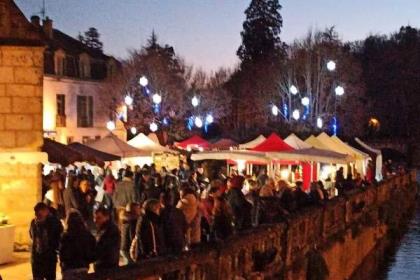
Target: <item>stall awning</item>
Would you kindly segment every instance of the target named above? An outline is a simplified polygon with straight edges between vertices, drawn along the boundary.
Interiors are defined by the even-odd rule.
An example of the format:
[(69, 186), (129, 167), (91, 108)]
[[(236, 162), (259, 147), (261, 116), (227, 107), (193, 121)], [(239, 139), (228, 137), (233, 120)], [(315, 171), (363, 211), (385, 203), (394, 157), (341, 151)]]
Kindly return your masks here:
[(258, 145), (252, 149), (253, 151), (266, 152), (275, 152), (290, 151), (294, 150), (294, 148), (290, 146), (281, 139), (277, 134), (273, 133), (272, 133), (266, 140)]
[(197, 135), (195, 135), (191, 137), (180, 142), (176, 142), (175, 145), (177, 147), (184, 150), (189, 149), (196, 149), (201, 148), (205, 149), (209, 148), (209, 142), (208, 142), (199, 136)]
[(100, 166), (104, 166), (105, 162), (122, 160), (120, 156), (114, 155), (97, 150), (90, 147), (77, 142), (75, 142), (70, 144), (69, 143), (68, 147), (73, 150), (82, 154), (84, 159), (84, 161), (88, 161), (89, 162), (94, 163)]
[(88, 144), (87, 145), (92, 148), (103, 152), (112, 154), (122, 157), (120, 158), (133, 157), (150, 156), (150, 153), (138, 149), (121, 140), (114, 134), (110, 133), (110, 134), (103, 138)]
[(305, 142), (298, 137), (293, 133), (288, 136), (288, 137), (284, 139), (284, 142), (295, 149), (307, 149), (312, 147), (311, 145)]
[(267, 138), (262, 135), (259, 135), (258, 137), (251, 141), (246, 143), (240, 144), (239, 147), (241, 149), (251, 149), (255, 147), (265, 141), (266, 139)]
[(235, 151), (215, 151), (196, 153), (191, 155), (191, 159), (194, 161), (209, 160), (234, 160), (232, 161), (242, 160), (251, 162), (255, 162), (268, 163), (271, 161), (264, 153), (249, 151), (233, 150)]
[(238, 145), (236, 142), (230, 139), (226, 138), (223, 138), (211, 144), (210, 145), (210, 149), (224, 150), (228, 150), (231, 148), (237, 147)]
[(82, 154), (70, 148), (65, 145), (47, 138), (44, 138), (44, 142), (41, 150), (46, 153), (47, 153), (48, 157), (48, 162), (53, 163), (59, 164), (65, 167), (73, 163), (78, 161), (80, 162), (84, 160)]
[(169, 149), (156, 143), (151, 139), (149, 137), (142, 133), (141, 133), (132, 139), (128, 141), (128, 144), (136, 148), (146, 152), (153, 153), (162, 153), (166, 152), (171, 153), (176, 153), (178, 152)]
[(288, 151), (280, 152), (272, 152), (266, 153), (266, 156), (274, 160), (285, 160), (289, 161), (310, 162), (330, 163), (337, 164), (346, 164), (353, 161), (352, 157), (345, 154), (337, 153), (332, 151), (319, 149), (315, 148), (309, 148), (307, 149), (303, 149), (291, 151), (287, 152)]

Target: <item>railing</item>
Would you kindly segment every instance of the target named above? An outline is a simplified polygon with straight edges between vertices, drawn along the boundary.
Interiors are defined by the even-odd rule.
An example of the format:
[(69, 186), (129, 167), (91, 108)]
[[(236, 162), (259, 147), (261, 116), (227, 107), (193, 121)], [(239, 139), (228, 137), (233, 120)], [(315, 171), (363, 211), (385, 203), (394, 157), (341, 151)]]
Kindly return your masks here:
[[(359, 190), (336, 198), (330, 201), (323, 206), (306, 208), (290, 216), (286, 222), (278, 224), (262, 225), (257, 228), (234, 235), (232, 238), (220, 243), (204, 244), (200, 247), (176, 257), (164, 257), (141, 261), (137, 264), (120, 268), (105, 275), (90, 274), (88, 279), (110, 279), (114, 280), (133, 279), (238, 279), (234, 277), (250, 278), (262, 274), (280, 279), (287, 271), (299, 270), (305, 259), (308, 252), (314, 248), (322, 248), (337, 240), (349, 229), (354, 229), (356, 235), (358, 229), (387, 222), (387, 211), (404, 204), (408, 197), (413, 197), (417, 190), (413, 186), (416, 176), (415, 171), (407, 174), (389, 179), (376, 186), (370, 186), (363, 190)], [(394, 211), (394, 216), (399, 213)]]

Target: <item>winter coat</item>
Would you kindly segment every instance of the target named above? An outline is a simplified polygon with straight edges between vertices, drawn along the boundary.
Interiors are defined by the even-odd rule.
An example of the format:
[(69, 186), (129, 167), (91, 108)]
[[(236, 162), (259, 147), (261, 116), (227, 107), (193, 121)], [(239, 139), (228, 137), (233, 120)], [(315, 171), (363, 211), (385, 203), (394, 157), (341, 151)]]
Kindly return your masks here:
[(212, 231), (215, 239), (218, 240), (223, 240), (229, 237), (233, 234), (233, 218), (230, 214), (226, 213), (220, 213), (214, 215), (213, 220)]
[(252, 206), (246, 199), (242, 191), (238, 188), (232, 188), (226, 193), (226, 198), (232, 210), (233, 215), (234, 219), (235, 227), (238, 230), (242, 230), (251, 227), (251, 214)]
[(129, 179), (125, 178), (121, 181), (117, 183), (115, 191), (113, 195), (114, 205), (117, 208), (122, 207), (120, 208), (125, 208), (127, 204), (134, 202), (137, 202), (139, 198), (136, 190), (134, 186), (134, 182)]
[(140, 230), (140, 240), (142, 247), (142, 252), (145, 257), (153, 257), (162, 255), (166, 252), (165, 246), (165, 242), (164, 238), (163, 227), (159, 215), (156, 214), (150, 211), (146, 211), (146, 212), (142, 219)]
[(166, 243), (167, 252), (176, 254), (181, 253), (186, 243), (185, 237), (187, 232), (188, 226), (184, 213), (179, 209), (175, 207), (165, 207), (161, 213), (161, 219), (163, 227), (163, 231)]
[(120, 233), (118, 228), (112, 221), (108, 221), (97, 233), (96, 252), (95, 260), (96, 258), (95, 267), (95, 272), (99, 272), (113, 268), (117, 268), (119, 264), (120, 248)]
[(89, 264), (93, 262), (95, 258), (95, 238), (88, 230), (74, 234), (70, 234), (66, 232), (61, 237), (59, 253), (60, 257), (60, 263), (62, 271), (73, 269), (84, 268), (89, 269)]
[(63, 230), (62, 224), (56, 216), (50, 214), (44, 222), (39, 222), (34, 219), (31, 223), (30, 228), (30, 236), (33, 242), (31, 255), (32, 261), (36, 263), (37, 259), (47, 261), (56, 262), (57, 258), (57, 251), (59, 246), (60, 236)]
[(294, 193), (294, 200), (296, 208), (299, 209), (308, 206), (310, 202), (308, 194), (307, 194), (302, 190), (298, 188)]
[(199, 203), (197, 198), (192, 194), (188, 194), (182, 198), (177, 204), (177, 208), (181, 209), (184, 214), (189, 228), (187, 235), (188, 241), (192, 244), (201, 242), (201, 235), (200, 222), (201, 218), (199, 214)]

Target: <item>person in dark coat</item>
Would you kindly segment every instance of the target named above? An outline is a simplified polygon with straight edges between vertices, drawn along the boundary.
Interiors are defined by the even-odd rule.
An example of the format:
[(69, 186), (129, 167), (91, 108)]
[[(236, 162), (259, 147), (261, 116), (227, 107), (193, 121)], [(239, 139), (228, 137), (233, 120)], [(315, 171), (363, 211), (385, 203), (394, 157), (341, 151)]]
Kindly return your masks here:
[(174, 198), (173, 192), (168, 191), (165, 194), (163, 199), (164, 203), (164, 208), (161, 212), (161, 220), (163, 227), (164, 238), (165, 240), (167, 252), (171, 254), (178, 254), (182, 252), (186, 244), (186, 236), (188, 225), (183, 211), (177, 208), (176, 207), (175, 196)]
[(323, 205), (324, 203), (325, 197), (324, 199), (324, 194), (321, 189), (317, 182), (312, 182), (310, 188), (309, 198), (311, 206), (312, 205)]
[(66, 213), (67, 213), (72, 210), (70, 209), (75, 209), (80, 211), (82, 208), (83, 201), (82, 200), (82, 196), (80, 191), (78, 187), (80, 180), (77, 179), (75, 175), (69, 174), (68, 184), (66, 189), (64, 190), (63, 195), (64, 205)]
[(95, 221), (97, 228), (95, 263), (94, 265), (95, 271), (100, 273), (112, 269), (117, 268), (119, 264), (120, 247), (121, 239), (119, 230), (115, 223), (111, 219), (111, 214), (109, 209), (101, 207), (95, 211)]
[(294, 192), (294, 200), (296, 209), (300, 209), (305, 207), (309, 205), (310, 202), (308, 194), (303, 190), (303, 184), (301, 181), (297, 181), (299, 182), (296, 182), (296, 189)]
[(246, 229), (251, 227), (251, 217), (252, 219), (251, 213), (252, 205), (246, 200), (245, 196), (242, 192), (243, 182), (244, 184), (244, 178), (241, 176), (234, 176), (228, 183), (228, 190), (226, 194), (226, 198), (232, 211), (234, 219), (235, 229), (240, 230)]
[(140, 229), (140, 241), (142, 248), (142, 253), (144, 258), (149, 258), (159, 256), (165, 254), (165, 244), (164, 237), (163, 228), (160, 217), (160, 208), (161, 208), (159, 200), (151, 199), (144, 203), (145, 214), (142, 218)]
[(33, 279), (36, 280), (56, 280), (57, 251), (59, 246), (60, 236), (63, 230), (63, 228), (58, 218), (52, 214), (48, 206), (44, 203), (37, 203), (34, 208), (35, 216), (30, 225), (30, 237), (33, 242), (31, 254), (31, 260)]
[(137, 221), (141, 214), (141, 207), (139, 203), (135, 202), (128, 204), (124, 212), (122, 212), (122, 216), (120, 219), (122, 224), (121, 231), (121, 254), (127, 264), (135, 262), (130, 256), (130, 248), (133, 241), (135, 237), (136, 231), (136, 227)]
[(95, 257), (95, 237), (88, 231), (81, 215), (77, 210), (72, 210), (68, 212), (67, 223), (67, 229), (61, 237), (59, 252), (62, 275), (62, 280), (82, 279), (88, 275), (89, 264), (93, 262)]
[(215, 240), (225, 240), (233, 234), (233, 218), (230, 207), (225, 198), (221, 197), (215, 197), (214, 199), (212, 231), (212, 234)]

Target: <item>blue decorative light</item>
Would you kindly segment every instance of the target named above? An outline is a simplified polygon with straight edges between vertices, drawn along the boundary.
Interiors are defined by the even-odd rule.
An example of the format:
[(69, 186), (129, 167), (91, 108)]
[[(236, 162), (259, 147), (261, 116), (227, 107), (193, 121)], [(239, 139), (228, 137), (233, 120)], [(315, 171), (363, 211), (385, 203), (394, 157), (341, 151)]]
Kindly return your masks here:
[(286, 119), (288, 119), (288, 114), (289, 116), (288, 110), (288, 108), (287, 104), (283, 104), (283, 114)]
[(165, 119), (164, 117), (162, 121), (163, 125), (167, 126), (168, 124), (169, 126), (169, 121), (167, 117), (165, 117)]
[(336, 116), (335, 115), (332, 119), (332, 123), (331, 127), (332, 129), (332, 133), (333, 135), (337, 135), (338, 125)]
[(194, 125), (194, 118), (195, 117), (191, 116), (187, 119), (187, 126), (188, 130), (192, 131), (191, 130), (193, 129)]

